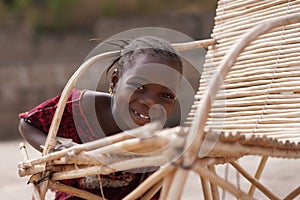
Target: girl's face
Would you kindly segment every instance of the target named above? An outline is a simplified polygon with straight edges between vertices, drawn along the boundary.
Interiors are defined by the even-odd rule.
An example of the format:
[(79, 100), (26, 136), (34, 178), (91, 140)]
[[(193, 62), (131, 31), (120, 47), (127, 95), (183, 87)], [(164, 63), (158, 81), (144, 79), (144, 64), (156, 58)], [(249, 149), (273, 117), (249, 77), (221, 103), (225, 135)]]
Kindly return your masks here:
[(158, 120), (164, 123), (172, 111), (176, 98), (176, 88), (179, 84), (181, 74), (174, 69), (179, 68), (177, 64), (169, 59), (147, 55), (140, 55), (131, 66), (124, 66), (123, 69), (126, 69), (121, 77), (115, 77), (114, 99), (113, 110), (114, 118), (121, 129), (132, 128), (146, 124), (152, 121)]

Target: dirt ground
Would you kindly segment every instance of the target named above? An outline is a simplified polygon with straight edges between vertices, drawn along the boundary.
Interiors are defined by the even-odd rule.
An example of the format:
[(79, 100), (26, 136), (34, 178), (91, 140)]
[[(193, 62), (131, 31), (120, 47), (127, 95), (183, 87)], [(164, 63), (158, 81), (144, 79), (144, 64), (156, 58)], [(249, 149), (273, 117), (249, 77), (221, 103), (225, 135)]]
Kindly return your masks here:
[[(1, 158), (0, 173), (1, 180), (0, 185), (0, 199), (11, 200), (21, 200), (31, 199), (31, 194), (32, 190), (31, 186), (26, 184), (28, 178), (19, 178), (17, 171), (17, 166), (18, 162), (22, 161), (21, 153), (19, 151), (18, 146), (20, 141), (11, 141), (9, 142), (0, 142), (0, 154)], [(262, 183), (266, 185), (270, 190), (281, 198), (285, 197), (290, 192), (300, 185), (300, 175), (299, 171), (300, 167), (300, 160), (286, 159), (269, 159), (265, 170), (261, 179)], [(203, 199), (203, 196), (201, 190), (201, 185), (198, 177), (195, 173), (190, 173), (187, 184), (184, 188), (184, 191), (182, 195), (182, 199), (194, 200)], [(228, 180), (234, 184), (239, 183), (238, 185), (246, 191), (248, 191), (249, 183), (241, 176), (237, 176), (237, 174), (229, 165), (221, 165), (217, 167), (217, 173), (223, 178), (227, 167), (228, 171)], [(254, 156), (239, 159), (239, 164), (243, 166), (253, 175), (258, 163), (259, 158)], [(222, 199), (235, 199), (233, 196), (220, 190), (219, 192)], [(36, 158), (39, 156), (36, 151), (28, 147), (29, 154), (30, 158)], [(255, 193), (255, 198), (260, 199), (269, 199), (257, 190)], [(53, 195), (50, 191), (47, 195), (47, 199), (53, 199)], [(299, 195), (296, 199), (300, 199)]]

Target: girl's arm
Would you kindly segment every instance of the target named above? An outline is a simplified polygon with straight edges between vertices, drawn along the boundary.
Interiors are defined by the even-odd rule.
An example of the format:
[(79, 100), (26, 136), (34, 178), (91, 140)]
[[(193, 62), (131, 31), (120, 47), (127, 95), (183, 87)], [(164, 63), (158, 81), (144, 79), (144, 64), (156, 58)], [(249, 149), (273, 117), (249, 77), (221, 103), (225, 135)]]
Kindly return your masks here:
[(42, 149), (41, 145), (44, 145), (47, 137), (47, 134), (43, 131), (33, 126), (29, 123), (27, 122), (23, 119), (21, 119), (19, 125), (19, 131), (25, 140), (32, 146), (36, 149), (41, 152), (43, 151), (43, 147)]

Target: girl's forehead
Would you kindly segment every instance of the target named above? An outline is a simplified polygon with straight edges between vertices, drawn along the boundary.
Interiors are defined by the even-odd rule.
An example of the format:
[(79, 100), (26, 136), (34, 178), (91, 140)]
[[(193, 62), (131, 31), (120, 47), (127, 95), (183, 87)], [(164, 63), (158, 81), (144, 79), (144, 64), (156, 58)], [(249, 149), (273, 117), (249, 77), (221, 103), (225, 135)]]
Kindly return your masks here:
[(137, 81), (144, 85), (147, 84), (158, 84), (171, 89), (171, 90), (175, 90), (177, 86), (180, 81), (181, 73), (180, 73), (172, 67), (168, 65), (162, 63), (140, 62), (141, 63), (136, 63), (136, 66), (129, 69), (123, 74), (122, 78), (124, 81), (128, 81), (132, 80)]
[(177, 64), (174, 59), (171, 59), (171, 57), (164, 56), (159, 54), (157, 55), (141, 54), (143, 55), (138, 56), (134, 61), (134, 66), (139, 66), (145, 64), (155, 63), (159, 64), (168, 65), (169, 67), (173, 67), (178, 66), (178, 62)]
[(132, 59), (131, 61), (124, 64), (123, 68), (126, 69), (123, 71), (125, 71), (142, 66), (146, 64), (160, 64), (168, 66), (175, 69), (179, 71), (181, 71), (181, 68), (180, 63), (176, 62), (176, 59), (171, 59), (173, 58), (165, 55), (158, 54), (154, 55), (150, 54), (140, 54)]

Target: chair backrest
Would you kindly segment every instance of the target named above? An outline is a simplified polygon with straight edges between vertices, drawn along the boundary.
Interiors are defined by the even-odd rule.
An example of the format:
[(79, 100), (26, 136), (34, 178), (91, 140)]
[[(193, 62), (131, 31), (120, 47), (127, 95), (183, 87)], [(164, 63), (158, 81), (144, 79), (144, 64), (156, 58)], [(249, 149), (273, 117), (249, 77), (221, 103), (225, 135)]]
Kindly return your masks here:
[[(259, 37), (248, 46), (238, 58), (236, 62), (227, 76), (213, 103), (206, 126), (206, 130), (211, 129), (215, 131), (229, 131), (238, 132), (243, 135), (251, 135), (274, 138), (282, 142), (299, 143), (300, 139), (300, 51), (300, 23), (297, 23), (273, 29), (272, 31)], [(212, 35), (212, 38), (216, 40), (217, 44), (210, 47), (207, 53), (203, 71), (198, 92), (195, 99), (194, 109), (200, 100), (209, 80), (224, 56), (230, 48), (243, 34), (256, 25), (270, 19), (286, 16), (300, 12), (300, 2), (291, 0), (261, 1), (242, 1), (220, 0), (216, 11), (215, 24)], [(195, 112), (193, 108), (188, 117), (187, 124), (191, 123), (194, 117)]]

